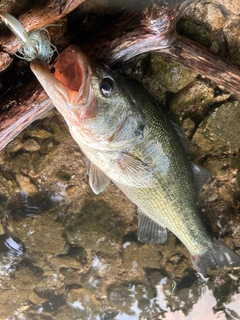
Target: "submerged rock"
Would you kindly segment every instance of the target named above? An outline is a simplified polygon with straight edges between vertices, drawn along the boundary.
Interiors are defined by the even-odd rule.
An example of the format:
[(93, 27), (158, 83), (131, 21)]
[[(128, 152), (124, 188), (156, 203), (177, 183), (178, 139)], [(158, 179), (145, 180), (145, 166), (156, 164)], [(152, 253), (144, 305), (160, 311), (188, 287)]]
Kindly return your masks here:
[(177, 92), (184, 87), (188, 85), (191, 81), (195, 79), (197, 75), (196, 73), (174, 62), (169, 62), (164, 58), (156, 54), (151, 55), (150, 67), (147, 75), (157, 81), (169, 91), (172, 92)]
[(200, 125), (196, 131), (193, 137), (192, 142), (196, 145), (198, 149), (202, 154), (221, 155), (225, 154), (236, 153), (240, 147), (240, 138), (239, 140), (240, 132), (239, 122), (240, 120), (240, 103), (236, 101), (232, 102), (227, 102), (222, 104), (213, 111)]

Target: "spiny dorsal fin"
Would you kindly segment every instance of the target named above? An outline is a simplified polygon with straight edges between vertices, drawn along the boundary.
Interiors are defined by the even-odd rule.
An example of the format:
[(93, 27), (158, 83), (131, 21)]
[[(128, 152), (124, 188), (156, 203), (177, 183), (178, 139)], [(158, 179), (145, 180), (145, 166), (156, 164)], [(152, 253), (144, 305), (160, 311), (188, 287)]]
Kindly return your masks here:
[(87, 164), (87, 173), (89, 177), (89, 184), (92, 190), (95, 194), (98, 194), (104, 191), (107, 186), (109, 185), (110, 181), (110, 179), (96, 166), (91, 162), (88, 159)]
[(139, 240), (144, 243), (149, 243), (158, 244), (166, 242), (167, 238), (167, 230), (166, 228), (161, 226), (156, 222), (147, 216), (144, 212), (139, 209), (138, 210), (138, 240)]

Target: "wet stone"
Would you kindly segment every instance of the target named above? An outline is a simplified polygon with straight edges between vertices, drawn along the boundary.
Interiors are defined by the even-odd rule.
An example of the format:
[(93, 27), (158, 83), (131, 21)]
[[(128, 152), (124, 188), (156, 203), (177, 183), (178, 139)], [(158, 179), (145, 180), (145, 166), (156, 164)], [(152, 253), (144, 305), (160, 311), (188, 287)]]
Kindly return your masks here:
[(23, 148), (27, 151), (34, 152), (32, 151), (36, 151), (40, 149), (40, 146), (38, 142), (34, 139), (28, 138), (30, 139), (25, 140), (23, 144)]
[[(212, 44), (213, 38), (211, 34), (207, 28), (202, 24), (200, 24), (196, 21), (184, 20), (182, 20), (177, 26), (177, 31), (187, 37), (197, 42), (205, 47), (210, 48), (211, 44)], [(203, 14), (203, 10), (199, 9), (201, 10), (200, 15), (202, 14), (202, 17), (206, 15)], [(191, 19), (192, 20), (192, 16)]]
[(123, 265), (125, 269), (132, 272), (136, 272), (144, 267), (155, 268), (159, 268), (161, 265), (161, 257), (162, 259), (161, 248), (158, 246), (148, 245), (144, 245), (140, 243), (130, 242), (124, 244), (124, 248), (122, 252), (122, 255)]
[(240, 138), (239, 140), (240, 132), (239, 122), (240, 120), (240, 106), (239, 102), (226, 102), (214, 111), (210, 117), (205, 119), (198, 128), (195, 133), (193, 137), (192, 141), (197, 147), (201, 153), (216, 155), (219, 154), (235, 152), (240, 148)]
[[(239, 224), (236, 228), (235, 226), (232, 231), (233, 231), (234, 237), (234, 241), (233, 241), (235, 248), (240, 248), (240, 227)], [(239, 253), (239, 250), (238, 251)]]
[(10, 180), (6, 179), (2, 173), (0, 173), (0, 197), (2, 198), (7, 196), (8, 198), (9, 196), (14, 190), (14, 182)]
[[(60, 273), (64, 276), (65, 282), (68, 285), (72, 285), (77, 286), (75, 285), (81, 283), (79, 277), (79, 269), (81, 272), (81, 267), (80, 269), (66, 268), (63, 267), (59, 269)], [(58, 269), (60, 265), (57, 265)]]
[(238, 15), (240, 14), (240, 10), (239, 3), (234, 0), (212, 0), (212, 2), (217, 4), (219, 6), (223, 6), (226, 12), (227, 11), (231, 11), (233, 14)]
[(184, 132), (184, 133), (188, 138), (191, 137), (194, 132), (195, 127), (195, 123), (189, 118), (188, 118), (184, 120), (182, 124), (182, 128)]
[(223, 159), (216, 156), (212, 156), (207, 159), (205, 163), (205, 166), (212, 172), (214, 176), (216, 176), (218, 180), (225, 181), (230, 179), (229, 174), (233, 171), (238, 170), (239, 166), (238, 158), (239, 157), (234, 154), (231, 154), (224, 156), (224, 162)]
[(32, 159), (31, 154), (27, 152), (23, 152), (23, 153), (18, 154), (14, 157), (13, 158), (11, 164), (12, 170), (16, 172), (17, 173), (22, 173), (26, 174), (31, 170), (32, 164)]
[(76, 187), (73, 185), (68, 186), (66, 189), (66, 191), (68, 195), (69, 196), (75, 195), (74, 194), (76, 191)]
[[(104, 193), (96, 197), (90, 191), (85, 194), (85, 198), (78, 210), (75, 219), (67, 231), (68, 241), (75, 245), (106, 253), (113, 254), (117, 252), (118, 244), (132, 219), (132, 215), (134, 211), (134, 204), (123, 202), (124, 196), (119, 191), (114, 193), (114, 198), (110, 192), (110, 188), (107, 188)], [(111, 188), (115, 190), (114, 186)]]
[(51, 162), (51, 158), (50, 155), (43, 155), (37, 152), (33, 154), (32, 155), (32, 164), (30, 172), (29, 170), (29, 175), (33, 178), (35, 178), (41, 174), (48, 166)]
[(205, 18), (211, 26), (213, 28), (220, 29), (218, 28), (223, 28), (226, 22), (226, 18), (218, 5), (210, 4), (207, 7), (207, 12), (205, 16)]
[(5, 231), (2, 223), (0, 223), (0, 236), (6, 233), (5, 232)]
[(24, 176), (19, 174), (17, 174), (16, 177), (16, 179), (20, 186), (21, 190), (25, 191), (23, 192), (29, 195), (33, 195), (37, 193), (38, 191), (37, 187), (30, 181), (29, 177)]
[(46, 300), (47, 299), (39, 297), (36, 293), (32, 292), (29, 296), (28, 298), (30, 302), (36, 305), (40, 305), (44, 303)]
[[(118, 281), (117, 283), (109, 287), (108, 292), (108, 298), (111, 305), (113, 307), (117, 310), (121, 310), (119, 313), (119, 317), (122, 317), (122, 319), (127, 319), (130, 315), (139, 320), (139, 316), (144, 317), (150, 317), (153, 315), (157, 315), (159, 311), (159, 307), (157, 299), (155, 299), (153, 290), (151, 288), (140, 282), (135, 283), (131, 283), (122, 282)], [(137, 309), (133, 307), (137, 305)]]
[(36, 177), (40, 175), (49, 165), (57, 155), (58, 145), (53, 142), (50, 140), (45, 140), (42, 144), (40, 150), (32, 154), (32, 166), (30, 171), (29, 174), (31, 177)]
[(173, 92), (177, 92), (181, 89), (187, 85), (196, 78), (197, 74), (194, 72), (174, 62), (170, 62), (160, 56), (156, 54), (152, 54), (151, 59), (149, 73), (153, 78), (167, 88), (168, 91)]
[(33, 217), (26, 217), (19, 220), (21, 221), (13, 221), (14, 229), (16, 234), (23, 242), (26, 248), (30, 251), (35, 251), (44, 253), (61, 254), (66, 254), (68, 249), (66, 244), (66, 240), (64, 236), (64, 228), (61, 223), (54, 220), (54, 216), (50, 214), (46, 213), (42, 213)]
[(56, 299), (57, 299), (61, 300), (60, 296), (62, 296), (65, 292), (65, 287), (64, 278), (60, 273), (56, 272), (54, 273), (52, 269), (48, 269), (50, 270), (44, 270), (44, 273), (42, 279), (37, 284), (34, 289), (34, 292), (41, 298), (50, 299), (50, 301)]
[(43, 126), (48, 129), (48, 131), (54, 134), (58, 141), (62, 141), (66, 140), (66, 134), (68, 137), (69, 133), (68, 127), (67, 125), (60, 114), (55, 110), (53, 110), (53, 114), (50, 120), (47, 118), (43, 120)]
[[(71, 289), (67, 296), (67, 304), (73, 309), (75, 314), (82, 317), (87, 319), (89, 316), (93, 316), (103, 312), (102, 311), (101, 302), (97, 300), (94, 293), (90, 293), (87, 289), (83, 288), (78, 288), (80, 289)], [(89, 305), (91, 305), (91, 309), (90, 310)]]
[(68, 254), (63, 256), (53, 257), (51, 260), (54, 265), (59, 268), (71, 269), (75, 269), (80, 270), (85, 266), (87, 261), (86, 258), (87, 254), (83, 248), (73, 248)]
[(41, 140), (53, 137), (54, 135), (54, 134), (46, 130), (38, 128), (30, 128), (32, 129), (28, 130), (28, 133), (30, 137), (37, 138), (41, 139)]
[(230, 187), (232, 186), (226, 185), (221, 186), (218, 190), (220, 195), (223, 200), (232, 204), (234, 200), (234, 190)]
[(15, 139), (9, 143), (6, 147), (5, 149), (7, 153), (14, 153), (20, 150), (21, 148), (22, 150), (23, 144), (21, 140), (22, 139)]
[(49, 139), (45, 139), (41, 144), (41, 148), (39, 154), (47, 155), (48, 154), (53, 154), (56, 150), (58, 146), (58, 144), (54, 139), (50, 138)]
[(182, 253), (179, 254), (178, 252), (177, 254), (173, 255), (166, 264), (165, 269), (170, 276), (173, 277), (178, 278), (182, 278), (184, 274), (187, 274), (189, 266), (189, 264), (187, 260)]
[(198, 120), (199, 116), (201, 120), (207, 113), (208, 113), (209, 109), (214, 103), (223, 101), (227, 99), (230, 95), (229, 93), (226, 93), (215, 87), (209, 82), (196, 79), (191, 84), (180, 91), (173, 96), (170, 100), (170, 108), (173, 113), (181, 120), (184, 116), (185, 119), (187, 116), (192, 118)]
[(164, 274), (168, 274), (172, 278), (177, 277), (183, 275), (186, 269), (190, 266), (189, 262), (186, 257), (188, 257), (188, 252), (186, 248), (180, 244), (177, 245), (175, 237), (169, 232), (168, 235), (168, 239), (166, 243), (162, 245), (143, 244), (140, 242), (126, 242), (123, 244), (122, 257), (123, 265), (126, 271), (134, 276), (139, 277), (139, 273), (147, 268), (154, 269), (164, 270)]
[(36, 285), (40, 280), (42, 276), (42, 272), (41, 269), (30, 264), (23, 264), (22, 266), (20, 265), (18, 269), (14, 272), (14, 276), (5, 279), (1, 279), (0, 301), (2, 306), (1, 311), (1, 318), (5, 319), (10, 316), (9, 310), (13, 311), (12, 312), (25, 303), (32, 291), (32, 287)]
[(239, 20), (237, 17), (236, 19), (228, 20), (228, 22), (224, 28), (223, 31), (226, 38), (226, 40), (228, 44), (228, 51), (230, 55), (232, 63), (238, 66), (240, 65), (240, 57), (239, 59), (240, 51), (240, 36), (238, 27), (239, 25)]

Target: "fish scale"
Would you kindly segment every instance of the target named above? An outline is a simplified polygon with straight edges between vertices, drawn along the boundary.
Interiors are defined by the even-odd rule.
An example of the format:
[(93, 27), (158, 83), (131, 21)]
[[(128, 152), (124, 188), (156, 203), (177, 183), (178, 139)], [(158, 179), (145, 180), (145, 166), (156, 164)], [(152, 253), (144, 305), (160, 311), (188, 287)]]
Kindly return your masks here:
[[(107, 67), (91, 61), (75, 46), (70, 46), (61, 53), (54, 64), (55, 71), (53, 75), (39, 62), (33, 61), (30, 66), (58, 110), (64, 117), (71, 133), (88, 160), (88, 167), (89, 183), (93, 191), (97, 194), (103, 191), (112, 180), (139, 209), (139, 240), (147, 242), (163, 243), (167, 238), (166, 228), (172, 231), (184, 244), (188, 248), (195, 269), (206, 276), (208, 266), (240, 266), (240, 257), (222, 242), (212, 239), (208, 233), (200, 218), (197, 206), (197, 188), (203, 180), (201, 175), (206, 175), (206, 169), (191, 164), (184, 147), (182, 132), (165, 116), (155, 100), (140, 84), (124, 79)], [(79, 79), (79, 83), (76, 81), (72, 83), (73, 79)]]
[[(143, 142), (136, 146), (132, 151), (135, 156), (146, 160), (147, 152), (143, 145), (150, 140), (161, 141), (162, 149), (166, 150), (167, 157), (170, 163), (168, 172), (163, 176), (160, 170), (156, 170), (157, 184), (152, 188), (136, 188), (126, 187), (122, 184), (117, 183), (117, 178), (113, 179), (115, 184), (147, 215), (161, 225), (166, 227), (182, 240), (189, 250), (191, 254), (202, 254), (213, 245), (211, 239), (207, 234), (197, 213), (196, 205), (197, 197), (196, 189), (193, 175), (191, 171), (191, 164), (184, 150), (169, 121), (161, 113), (155, 102), (151, 104), (146, 104), (146, 125), (151, 127)], [(159, 155), (159, 145), (156, 151)], [(154, 128), (150, 125), (154, 122)], [(144, 109), (144, 102), (141, 107)]]

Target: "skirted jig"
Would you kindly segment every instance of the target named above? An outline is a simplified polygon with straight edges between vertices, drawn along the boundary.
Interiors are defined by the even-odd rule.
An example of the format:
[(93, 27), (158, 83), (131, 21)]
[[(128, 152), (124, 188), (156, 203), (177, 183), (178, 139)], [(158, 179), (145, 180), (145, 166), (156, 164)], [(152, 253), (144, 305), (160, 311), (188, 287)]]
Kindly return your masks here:
[[(16, 56), (27, 61), (39, 60), (46, 63), (50, 63), (50, 62), (55, 52), (58, 54), (57, 47), (50, 42), (50, 36), (48, 31), (45, 27), (38, 30), (34, 30), (27, 32), (21, 23), (13, 16), (6, 12), (0, 11), (0, 18), (5, 25), (18, 37), (21, 39), (21, 42), (18, 49), (19, 54), (15, 53)], [(54, 26), (52, 24), (47, 26)]]

